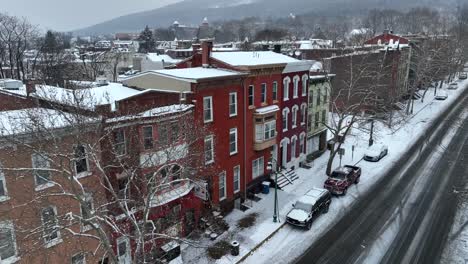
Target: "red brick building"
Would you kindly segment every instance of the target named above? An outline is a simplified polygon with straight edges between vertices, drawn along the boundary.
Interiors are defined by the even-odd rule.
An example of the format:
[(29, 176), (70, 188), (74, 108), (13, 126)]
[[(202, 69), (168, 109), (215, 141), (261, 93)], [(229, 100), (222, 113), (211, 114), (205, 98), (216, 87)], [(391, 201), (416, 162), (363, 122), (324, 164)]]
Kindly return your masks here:
[(409, 45), (409, 40), (406, 38), (396, 35), (391, 32), (387, 30), (381, 34), (370, 39), (365, 42), (364, 45), (377, 45), (381, 46), (388, 45), (392, 45), (398, 43), (402, 45)]

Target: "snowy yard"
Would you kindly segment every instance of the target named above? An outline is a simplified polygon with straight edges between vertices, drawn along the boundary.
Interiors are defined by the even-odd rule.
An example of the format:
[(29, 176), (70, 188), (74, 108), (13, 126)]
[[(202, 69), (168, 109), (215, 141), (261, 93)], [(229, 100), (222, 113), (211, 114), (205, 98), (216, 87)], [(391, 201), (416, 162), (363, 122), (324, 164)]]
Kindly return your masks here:
[[(350, 136), (348, 136), (344, 145), (345, 153), (341, 164), (357, 164), (363, 169), (360, 183), (350, 187), (346, 196), (333, 199), (328, 213), (315, 220), (310, 231), (307, 231), (284, 224), (286, 215), (295, 201), (313, 187), (322, 187), (326, 177), (325, 170), (329, 152), (325, 153), (319, 158), (311, 163), (311, 169), (297, 169), (299, 179), (279, 192), (280, 223), (273, 223), (273, 201), (274, 194), (272, 188), (269, 195), (259, 194), (262, 200), (253, 203), (253, 208), (245, 212), (235, 210), (224, 218), (229, 224), (231, 228), (216, 240), (225, 239), (229, 241), (236, 240), (240, 242), (240, 255), (236, 257), (227, 255), (215, 262), (218, 263), (235, 263), (243, 259), (243, 263), (288, 263), (298, 257), (323, 233), (348, 212), (349, 207), (371, 188), (380, 178), (416, 140), (439, 114), (450, 106), (462, 92), (468, 84), (467, 80), (460, 82), (458, 90), (448, 90), (448, 99), (444, 101), (434, 100), (434, 91), (429, 89), (423, 104), (420, 99), (415, 101), (414, 110), (415, 114), (391, 129), (380, 123), (376, 122), (374, 139), (376, 144), (387, 144), (389, 149), (389, 154), (377, 163), (368, 162), (361, 160), (367, 147), (369, 135), (358, 130), (352, 131)], [(183, 246), (182, 257), (184, 263), (212, 263), (215, 261), (206, 256), (206, 247), (214, 243), (207, 238), (203, 238), (201, 242), (203, 247)], [(250, 213), (258, 213), (257, 223), (251, 228), (239, 230), (236, 226), (238, 220)], [(259, 247), (257, 246), (262, 243), (275, 231), (278, 231), (267, 241)], [(338, 167), (339, 163), (338, 156), (334, 162), (334, 167)], [(465, 237), (466, 247), (468, 249), (468, 237)], [(353, 155), (351, 150), (354, 144), (355, 148)]]

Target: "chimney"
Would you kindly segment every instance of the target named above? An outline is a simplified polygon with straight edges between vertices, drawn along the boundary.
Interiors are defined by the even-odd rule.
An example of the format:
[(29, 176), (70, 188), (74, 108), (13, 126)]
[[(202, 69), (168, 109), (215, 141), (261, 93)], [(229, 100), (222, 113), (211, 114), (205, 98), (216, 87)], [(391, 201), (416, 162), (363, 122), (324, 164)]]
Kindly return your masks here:
[(383, 32), (384, 35), (386, 35), (390, 32), (389, 29), (385, 29)]
[(213, 44), (212, 40), (204, 40), (202, 43), (202, 66), (204, 67), (208, 67), (209, 65), (209, 59), (212, 51), (213, 45)]
[(35, 93), (36, 92), (36, 88), (35, 88), (37, 81), (35, 80), (27, 80), (26, 83), (26, 93), (28, 97), (31, 93)]
[(193, 43), (192, 46), (192, 55), (195, 56), (198, 52), (200, 49), (201, 45), (198, 43)]

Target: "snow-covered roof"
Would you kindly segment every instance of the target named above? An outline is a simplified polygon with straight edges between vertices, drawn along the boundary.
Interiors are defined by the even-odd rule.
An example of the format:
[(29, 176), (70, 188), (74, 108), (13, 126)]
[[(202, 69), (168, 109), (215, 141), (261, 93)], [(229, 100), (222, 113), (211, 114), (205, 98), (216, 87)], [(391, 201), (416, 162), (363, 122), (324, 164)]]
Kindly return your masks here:
[(194, 107), (193, 105), (178, 104), (176, 105), (172, 105), (154, 108), (137, 114), (131, 115), (122, 116), (108, 119), (105, 121), (108, 123), (112, 123), (116, 122), (132, 120), (142, 118), (155, 117), (170, 114), (172, 114), (184, 112)]
[(300, 202), (307, 204), (311, 204), (311, 205), (315, 204), (318, 199), (323, 196), (323, 194), (327, 192), (327, 190), (318, 188), (312, 188), (312, 189), (308, 191), (305, 195), (300, 197), (298, 200)]
[[(197, 67), (195, 68), (171, 69), (150, 71), (148, 72), (151, 73), (171, 77), (191, 82), (197, 82), (197, 80), (215, 78), (241, 76), (245, 74), (238, 72), (224, 69), (210, 68)], [(146, 73), (141, 73), (144, 74)]]
[(29, 108), (27, 109), (13, 110), (0, 112), (0, 136), (5, 136), (27, 134), (47, 129), (53, 129), (69, 127), (82, 122), (92, 122), (98, 120), (92, 118), (51, 109), (41, 108)]
[(107, 85), (89, 88), (73, 90), (59, 87), (43, 85), (36, 85), (36, 92), (30, 95), (38, 98), (67, 105), (71, 105), (82, 108), (90, 109), (94, 109), (96, 106), (108, 104), (113, 104), (115, 102), (142, 92), (132, 88), (126, 87), (118, 83), (108, 83)]
[(155, 53), (148, 53), (147, 55), (146, 53), (146, 58), (154, 62), (163, 62), (175, 64), (181, 61), (180, 59), (174, 59), (168, 55)]
[(276, 105), (271, 105), (269, 106), (268, 106), (261, 108), (256, 109), (255, 112), (259, 114), (266, 114), (273, 113), (279, 111), (279, 107)]
[(212, 52), (211, 57), (215, 59), (226, 63), (233, 66), (256, 66), (260, 65), (281, 64), (285, 64), (300, 61), (288, 56), (270, 51), (243, 51), (241, 52)]

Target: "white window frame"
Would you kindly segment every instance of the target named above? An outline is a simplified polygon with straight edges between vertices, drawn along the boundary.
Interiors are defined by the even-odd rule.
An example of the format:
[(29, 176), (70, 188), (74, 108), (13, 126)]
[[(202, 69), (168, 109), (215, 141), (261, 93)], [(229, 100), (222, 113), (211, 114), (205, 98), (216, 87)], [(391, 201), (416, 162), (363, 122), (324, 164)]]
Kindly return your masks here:
[[(273, 121), (266, 122), (264, 125), (264, 141), (269, 140), (275, 138), (276, 134), (276, 120), (271, 120)], [(265, 136), (265, 134), (268, 134), (268, 137)], [(268, 128), (269, 126), (269, 130)]]
[(0, 258), (0, 262), (3, 264), (8, 264), (17, 262), (20, 258), (18, 255), (18, 249), (16, 241), (16, 237), (14, 225), (13, 225), (12, 221), (6, 220), (8, 221), (1, 221), (0, 224), (0, 229), (9, 229), (11, 232), (12, 237), (11, 238), (12, 244), (13, 242), (14, 252), (15, 253), (13, 256), (9, 257), (6, 259), (1, 259), (1, 256)]
[(1, 162), (0, 164), (0, 184), (4, 191), (4, 195), (1, 195), (0, 198), (0, 202), (2, 202), (6, 201), (10, 199), (8, 195), (8, 192), (6, 184), (6, 180), (2, 167)]
[(262, 156), (257, 159), (253, 160), (252, 165), (252, 179), (258, 178), (264, 174), (264, 157)]
[[(231, 128), (229, 132), (229, 149), (230, 155), (234, 155), (238, 153), (238, 133), (237, 128)], [(231, 144), (234, 143), (235, 145), (235, 150), (231, 151)], [(234, 134), (234, 142), (231, 142), (231, 135)]]
[[(214, 118), (213, 117), (213, 100), (212, 96), (206, 96), (208, 97), (203, 97), (203, 117), (204, 123), (206, 123), (213, 122)], [(206, 101), (209, 100), (208, 108), (205, 108), (205, 101)], [(208, 111), (209, 109), (209, 118), (207, 118), (205, 113)]]
[(301, 134), (299, 138), (300, 140), (300, 154), (305, 154), (306, 150), (305, 147), (305, 141), (304, 143), (305, 135), (303, 134)]
[(297, 137), (293, 137), (291, 140), (291, 160), (295, 159), (296, 157), (296, 153), (297, 141)]
[(70, 262), (72, 264), (74, 264), (73, 259), (74, 257), (82, 255), (83, 257), (83, 262), (81, 263), (86, 264), (86, 255), (82, 252), (80, 252), (75, 254), (71, 257)]
[[(232, 92), (230, 93), (229, 94), (229, 117), (232, 117), (237, 116), (237, 108), (238, 110), (237, 103), (237, 92)], [(234, 106), (234, 112), (231, 112), (231, 107)], [(231, 100), (234, 99), (234, 101)]]
[(262, 83), (261, 86), (261, 102), (262, 104), (267, 103), (267, 85), (266, 83)]
[(292, 127), (293, 129), (297, 127), (297, 117), (298, 107), (296, 104), (292, 109)]
[[(214, 163), (214, 136), (212, 135), (208, 135), (210, 136), (206, 136), (204, 142), (204, 149), (205, 161), (205, 165), (211, 164)], [(207, 147), (208, 146), (210, 146), (211, 159), (209, 160), (206, 159)], [(209, 145), (207, 145), (207, 142), (209, 142)]]
[[(118, 133), (122, 132), (123, 136), (123, 142), (118, 143), (114, 142), (114, 150), (115, 152), (116, 148), (115, 146), (118, 145), (123, 144), (124, 147), (122, 148), (124, 149), (123, 153), (115, 153), (117, 157), (120, 157), (126, 155), (127, 153), (126, 135), (125, 130), (116, 130), (118, 131), (114, 131), (114, 133)], [(112, 135), (115, 136), (115, 134)], [(115, 137), (114, 140), (115, 142)]]
[(79, 145), (74, 145), (74, 148), (81, 146), (84, 148), (85, 154), (84, 153), (85, 157), (84, 158), (86, 162), (86, 166), (87, 170), (79, 173), (77, 171), (77, 166), (76, 162), (77, 160), (75, 156), (74, 164), (74, 168), (76, 177), (79, 178), (85, 177), (91, 175), (90, 166), (88, 156), (88, 152), (86, 146), (87, 145), (81, 144), (77, 144)]
[[(154, 148), (154, 129), (152, 125), (147, 125), (149, 126), (144, 126), (143, 125), (142, 130), (143, 146), (144, 150), (150, 150)], [(146, 128), (151, 128), (151, 137), (146, 137), (145, 133), (145, 129), (148, 129)], [(149, 148), (147, 148), (146, 143), (146, 139), (151, 139), (151, 147)]]
[[(52, 247), (62, 242), (63, 242), (60, 231), (60, 229), (58, 229), (56, 230), (57, 234), (57, 238), (52, 239), (50, 240), (46, 240), (45, 228), (42, 233), (43, 233), (43, 238), (45, 243), (45, 247), (48, 248)], [(46, 207), (41, 208), (41, 216), (42, 226), (45, 227), (45, 224), (43, 216), (43, 210), (48, 207), (51, 207), (54, 213), (54, 214), (57, 224), (59, 223), (58, 215), (56, 206), (51, 205)]]
[[(94, 201), (93, 197), (91, 193), (85, 193), (84, 197), (85, 201), (90, 201), (90, 205), (91, 207), (90, 209), (92, 214), (94, 211)], [(92, 229), (92, 225), (86, 225), (82, 224), (81, 227), (83, 232), (90, 231), (88, 230)], [(80, 205), (80, 214), (83, 219), (83, 212), (81, 204)]]
[[(249, 105), (247, 106), (255, 106), (255, 89), (254, 85), (249, 85), (248, 88), (248, 92), (247, 90), (248, 94), (247, 102)], [(250, 104), (250, 97), (252, 97), (252, 104)], [(252, 90), (252, 94), (250, 96), (250, 90)]]
[(306, 75), (303, 75), (302, 80), (302, 95), (303, 97), (307, 96), (308, 86), (308, 75), (304, 74)]
[[(122, 236), (118, 238), (116, 242), (117, 244), (117, 258), (119, 262), (119, 264), (127, 264), (131, 262), (131, 253), (130, 242), (129, 238), (125, 236)], [(120, 249), (119, 245), (121, 242), (125, 242), (126, 244), (125, 254), (123, 256), (126, 258), (121, 258), (120, 253)]]
[(306, 122), (307, 118), (307, 106), (308, 105), (305, 104), (301, 105), (301, 126), (304, 126), (305, 125), (307, 121)]
[[(289, 108), (285, 108), (284, 110), (283, 108), (282, 115), (282, 122), (283, 127), (282, 131), (284, 132), (288, 131), (288, 117), (290, 110), (289, 112)], [(285, 122), (283, 122), (284, 118), (285, 120)], [(283, 124), (283, 123), (285, 123), (285, 127)]]
[[(33, 172), (33, 175), (35, 183), (35, 191), (38, 191), (46, 189), (50, 187), (54, 186), (54, 183), (50, 180), (52, 176), (50, 170), (50, 163), (46, 154), (44, 153), (41, 154), (37, 153), (33, 153), (31, 156)], [(49, 174), (48, 178), (48, 182), (40, 184), (37, 181), (38, 174), (37, 176), (36, 174), (36, 170), (40, 170), (43, 169), (47, 170), (48, 174)], [(46, 162), (47, 163), (46, 167), (38, 167), (35, 163), (36, 158), (34, 157), (39, 157), (41, 156), (45, 156)]]
[(298, 98), (299, 80), (300, 80), (299, 76), (296, 75), (293, 79), (293, 98)]
[[(224, 171), (219, 174), (218, 182), (219, 192), (219, 201), (222, 201), (226, 199), (227, 197), (227, 191), (226, 186), (227, 188), (226, 181), (226, 171)], [(224, 184), (222, 185), (221, 186), (221, 181)], [(222, 189), (222, 193), (221, 191)]]
[(233, 187), (234, 193), (236, 193), (240, 191), (240, 165), (238, 165), (233, 168)]
[(272, 99), (273, 101), (277, 101), (278, 99), (278, 82), (276, 81), (274, 81), (272, 85)]
[(289, 99), (289, 89), (290, 83), (291, 81), (289, 77), (286, 77), (283, 81), (283, 85), (284, 87), (283, 92), (284, 96), (283, 97), (283, 101), (288, 101)]

